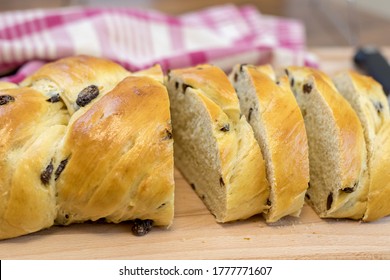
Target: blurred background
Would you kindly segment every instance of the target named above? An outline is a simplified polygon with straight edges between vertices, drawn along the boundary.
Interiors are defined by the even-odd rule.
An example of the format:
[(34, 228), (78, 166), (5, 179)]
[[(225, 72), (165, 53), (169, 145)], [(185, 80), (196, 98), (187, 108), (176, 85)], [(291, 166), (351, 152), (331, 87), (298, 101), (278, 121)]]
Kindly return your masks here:
[(386, 0), (314, 0), (255, 0), (251, 1), (239, 0), (224, 1), (220, 0), (188, 0), (184, 1), (170, 0), (59, 0), (36, 0), (32, 1), (20, 0), (0, 0), (0, 12), (36, 8), (50, 8), (72, 6), (119, 6), (158, 10), (167, 14), (176, 15), (198, 10), (208, 7), (228, 3), (239, 5), (251, 4), (257, 7), (261, 13), (299, 19), (306, 25), (307, 47), (336, 46), (348, 46), (365, 45), (390, 46), (390, 38), (388, 34), (390, 27), (390, 1)]

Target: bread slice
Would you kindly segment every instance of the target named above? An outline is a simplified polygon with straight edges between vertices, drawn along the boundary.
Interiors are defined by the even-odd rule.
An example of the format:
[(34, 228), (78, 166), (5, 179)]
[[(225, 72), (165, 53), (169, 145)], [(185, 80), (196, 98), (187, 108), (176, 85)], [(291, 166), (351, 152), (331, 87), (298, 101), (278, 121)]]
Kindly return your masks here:
[(174, 146), (175, 164), (192, 187), (219, 222), (227, 222), (247, 218), (268, 209), (267, 202), (269, 194), (269, 188), (265, 172), (265, 164), (259, 146), (256, 141), (252, 130), (245, 117), (241, 115), (239, 104), (236, 94), (225, 73), (219, 68), (209, 65), (200, 65), (200, 66), (170, 71), (166, 81), (171, 102), (171, 108), (173, 131), (175, 142)]
[(283, 76), (277, 84), (273, 68), (269, 65), (256, 67), (247, 65), (236, 65), (230, 75), (230, 79), (236, 89), (240, 103), (242, 113), (246, 116), (253, 129), (256, 139), (260, 145), (266, 163), (267, 177), (271, 187), (269, 201), (271, 207), (265, 215), (267, 222), (274, 222), (287, 215), (298, 217), (302, 208), (309, 180), (309, 170), (308, 147), (306, 133), (302, 115), (289, 85), (288, 78)]
[(62, 144), (59, 148), (56, 158), (59, 168), (63, 166), (56, 176), (56, 184), (58, 192), (59, 213), (56, 221), (61, 224), (66, 224), (104, 218), (110, 222), (118, 222), (137, 219), (152, 220), (155, 225), (162, 226), (168, 226), (173, 222), (174, 192), (173, 167), (173, 142), (170, 121), (169, 102), (166, 88), (160, 83), (149, 77), (134, 77), (130, 76), (121, 81), (117, 86), (92, 105), (88, 107), (85, 113), (71, 119)]
[(368, 189), (365, 182), (367, 178), (367, 154), (362, 127), (356, 113), (347, 101), (336, 89), (330, 78), (320, 71), (303, 67), (288, 67), (286, 71), (304, 118), (307, 133), (309, 148), (310, 184), (307, 193), (306, 200), (322, 218), (342, 218), (361, 219), (366, 211)]
[(367, 208), (363, 220), (368, 222), (377, 220), (390, 214), (390, 205), (389, 201), (390, 195), (390, 122), (386, 121), (382, 126), (376, 136), (372, 156), (370, 162), (370, 185)]
[[(379, 149), (378, 153), (382, 153), (381, 145), (375, 148), (376, 137), (384, 124), (390, 121), (390, 111), (387, 99), (380, 84), (370, 77), (359, 74), (353, 71), (346, 71), (338, 73), (333, 79), (335, 85), (339, 91), (348, 101), (357, 113), (363, 127), (367, 150), (368, 179), (367, 182), (369, 190), (366, 212), (362, 220), (371, 221), (390, 214), (390, 208), (389, 206), (387, 212), (383, 209), (377, 213), (377, 206), (385, 203), (377, 203), (381, 198), (386, 199), (381, 190), (386, 184), (371, 183), (371, 180), (383, 182), (382, 178), (372, 178), (371, 173), (375, 173), (382, 177), (381, 173), (376, 172), (377, 167), (373, 170), (372, 161), (374, 152)], [(375, 158), (382, 163), (374, 163), (375, 166), (387, 164), (380, 158), (379, 154)], [(386, 144), (382, 135), (378, 142), (386, 148)]]

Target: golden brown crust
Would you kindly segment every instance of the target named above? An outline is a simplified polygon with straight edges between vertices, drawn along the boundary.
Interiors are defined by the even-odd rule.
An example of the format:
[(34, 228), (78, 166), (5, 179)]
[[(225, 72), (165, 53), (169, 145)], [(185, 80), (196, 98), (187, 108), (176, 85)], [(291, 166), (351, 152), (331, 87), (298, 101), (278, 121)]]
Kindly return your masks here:
[[(308, 192), (309, 202), (321, 217), (329, 217), (359, 219), (363, 217), (367, 202), (367, 194), (368, 190), (364, 182), (367, 178), (367, 154), (362, 126), (356, 113), (346, 99), (339, 93), (329, 77), (321, 71), (304, 67), (288, 67), (286, 72), (290, 77), (290, 81), (297, 94), (297, 98), (300, 103), (301, 110), (305, 111), (305, 124), (310, 123), (306, 128), (309, 136), (310, 184)], [(327, 157), (328, 161), (325, 165), (320, 157)], [(326, 136), (323, 131), (327, 131), (330, 135)], [(329, 146), (334, 146), (333, 151)], [(314, 150), (319, 149), (320, 153)]]
[[(167, 81), (173, 106), (172, 113), (174, 132), (179, 135), (175, 140), (177, 161), (177, 167), (181, 170), (188, 182), (196, 186), (195, 190), (215, 216), (218, 222), (227, 222), (247, 218), (259, 213), (268, 208), (266, 202), (268, 195), (268, 185), (265, 174), (265, 167), (261, 152), (250, 126), (243, 115), (240, 119), (240, 111), (237, 96), (225, 73), (219, 68), (209, 65), (200, 66), (183, 69), (172, 70)], [(216, 157), (197, 159), (204, 166), (210, 166), (209, 174), (218, 174), (215, 181), (204, 182), (202, 175), (192, 172), (197, 169), (187, 166), (195, 163), (188, 158), (188, 154), (197, 154), (196, 147), (190, 143), (195, 141), (183, 136), (181, 130), (186, 125), (181, 122), (182, 117), (174, 111), (179, 109), (176, 104), (185, 104), (189, 106), (188, 118), (200, 120), (208, 124), (202, 126), (202, 130), (208, 129), (206, 138), (196, 142), (210, 143), (210, 150), (206, 153)], [(194, 104), (186, 100), (191, 97), (203, 109), (190, 109)], [(212, 196), (213, 191), (208, 192), (207, 188), (217, 189)], [(198, 134), (191, 137), (200, 137)], [(183, 161), (187, 165), (181, 165)], [(201, 110), (205, 112), (200, 115)]]
[(205, 95), (218, 104), (227, 115), (235, 121), (240, 120), (240, 110), (238, 100), (233, 87), (230, 83), (225, 74), (220, 68), (209, 65), (200, 65), (196, 67), (194, 67), (174, 70), (175, 75), (181, 76), (179, 77), (186, 82), (186, 84), (194, 88), (201, 88)]
[(15, 84), (10, 82), (0, 81), (0, 90), (5, 89), (17, 88), (18, 86)]
[(390, 122), (386, 122), (381, 129), (376, 137), (370, 167), (370, 184), (368, 206), (363, 220), (367, 222), (376, 220), (390, 214), (390, 205), (389, 201), (390, 195)]
[(95, 103), (81, 116), (70, 124), (64, 140), (64, 145), (60, 150), (57, 163), (67, 159), (66, 167), (57, 180), (58, 198), (60, 210), (58, 221), (65, 224), (74, 221), (95, 220), (105, 217), (110, 221), (116, 222), (137, 218), (154, 220), (156, 225), (170, 225), (173, 217), (173, 142), (171, 134), (168, 93), (161, 83), (147, 77), (128, 77), (110, 92)]
[(0, 106), (0, 121), (1, 125), (0, 153), (0, 239), (15, 237), (37, 231), (52, 225), (56, 214), (55, 207), (54, 189), (49, 181), (45, 184), (41, 179), (42, 172), (49, 164), (54, 154), (56, 144), (63, 134), (67, 120), (67, 114), (61, 110), (61, 104), (53, 104), (46, 101), (44, 96), (32, 89), (26, 88), (17, 88), (15, 89), (0, 90), (0, 96), (12, 96), (13, 101)]
[(347, 72), (356, 90), (356, 93), (361, 95), (362, 100), (364, 98), (366, 102), (362, 107), (364, 113), (367, 121), (367, 129), (369, 133), (365, 133), (372, 138), (367, 140), (369, 159), (369, 189), (367, 205), (367, 209), (363, 218), (364, 221), (373, 221), (390, 214), (390, 206), (388, 206), (388, 199), (390, 196), (389, 172), (387, 171), (390, 167), (389, 155), (390, 147), (390, 112), (387, 100), (381, 85), (372, 78), (364, 75), (359, 74), (353, 71)]
[(390, 112), (387, 100), (381, 85), (370, 77), (359, 74), (353, 71), (344, 71), (335, 76), (334, 80), (337, 87), (340, 91), (348, 100), (357, 113), (363, 126), (367, 149), (368, 177), (366, 181), (368, 192), (367, 209), (363, 219), (365, 221), (371, 221), (390, 214), (390, 207), (387, 207), (385, 202), (389, 186), (386, 182), (386, 173), (382, 172), (387, 169), (388, 161), (386, 155), (389, 144), (386, 129), (382, 129), (390, 119)]
[[(1, 83), (0, 121), (7, 124), (1, 127), (0, 152), (0, 194), (0, 239), (30, 233), (52, 225), (55, 217), (60, 224), (103, 218), (110, 222), (118, 222), (135, 219), (152, 219), (155, 225), (169, 226), (173, 219), (174, 182), (173, 177), (173, 142), (167, 89), (162, 85), (163, 75), (159, 66), (136, 73), (134, 77), (120, 66), (106, 60), (79, 55), (48, 64), (22, 82), (28, 87), (13, 89), (16, 85), (9, 83)], [(84, 106), (74, 106), (80, 90), (95, 83), (100, 89), (100, 95)], [(62, 100), (69, 106), (67, 111)]]
[(76, 104), (77, 96), (84, 88), (90, 85), (97, 85), (101, 93), (99, 98), (114, 87), (118, 83), (131, 74), (119, 65), (111, 61), (90, 56), (80, 55), (81, 56), (70, 57), (46, 64), (22, 82), (21, 85), (26, 86), (32, 86), (41, 89), (43, 83), (46, 91), (57, 91), (66, 105), (71, 115), (80, 108)]
[(363, 156), (362, 150), (365, 149), (363, 131), (359, 119), (349, 103), (337, 92), (334, 86), (329, 79), (325, 79), (324, 75), (320, 74), (316, 71), (314, 74), (314, 80), (323, 86), (320, 89), (324, 98), (328, 104), (333, 113), (334, 118), (340, 134), (339, 140), (340, 140), (339, 144), (341, 157), (340, 167), (342, 172), (341, 176), (342, 180), (342, 186), (349, 186), (355, 184), (357, 179), (359, 178), (362, 171), (362, 161), (366, 160)]
[(365, 149), (363, 131), (359, 119), (349, 103), (340, 95), (329, 77), (324, 73), (316, 69), (301, 67), (288, 67), (288, 71), (294, 71), (295, 74), (301, 75), (307, 78), (311, 77), (312, 82), (316, 83), (318, 90), (328, 105), (332, 113), (339, 135), (340, 160), (341, 176), (342, 180), (341, 183), (341, 187), (354, 185), (362, 172), (362, 163), (365, 159), (362, 152)]
[(146, 76), (152, 78), (161, 83), (164, 83), (164, 75), (160, 65), (157, 64), (152, 67), (147, 69), (131, 73), (132, 76)]
[(262, 121), (265, 131), (267, 144), (273, 171), (273, 194), (271, 207), (269, 212), (266, 216), (268, 222), (274, 222), (284, 216), (299, 213), (304, 203), (304, 196), (308, 185), (309, 179), (308, 147), (305, 127), (302, 115), (292, 92), (291, 91), (287, 77), (280, 78), (278, 86), (274, 81), (275, 76), (270, 66), (255, 67), (244, 67), (248, 72), (251, 82), (255, 89), (260, 107), (259, 114), (261, 114)]
[(354, 71), (349, 71), (343, 74), (348, 76), (355, 89), (355, 93), (359, 95), (368, 101), (366, 104), (362, 104), (363, 107), (362, 110), (366, 116), (368, 123), (367, 129), (371, 130), (372, 134), (376, 134), (381, 129), (382, 125), (390, 119), (390, 114), (389, 105), (386, 97), (384, 93), (381, 85), (372, 78), (368, 76), (362, 75)]

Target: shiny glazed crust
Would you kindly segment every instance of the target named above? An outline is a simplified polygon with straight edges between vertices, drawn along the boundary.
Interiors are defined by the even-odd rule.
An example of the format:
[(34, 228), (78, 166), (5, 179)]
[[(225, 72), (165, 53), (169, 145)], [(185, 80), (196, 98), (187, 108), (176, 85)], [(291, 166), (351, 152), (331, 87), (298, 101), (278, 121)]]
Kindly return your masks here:
[(281, 78), (277, 84), (276, 78), (271, 66), (267, 65), (258, 67), (241, 65), (237, 65), (230, 74), (230, 78), (236, 89), (240, 99), (242, 111), (247, 117), (254, 130), (256, 138), (259, 143), (266, 161), (268, 180), (271, 184), (270, 201), (271, 207), (265, 215), (267, 222), (275, 222), (286, 215), (298, 216), (304, 203), (304, 198), (309, 180), (309, 171), (308, 148), (306, 132), (302, 115), (288, 83), (287, 77)]
[[(8, 125), (1, 127), (0, 164), (2, 171), (0, 181), (1, 202), (0, 211), (0, 239), (10, 238), (37, 231), (50, 226), (54, 223), (63, 224), (102, 219), (115, 223), (133, 219), (152, 220), (155, 226), (170, 226), (173, 220), (174, 195), (173, 164), (173, 144), (168, 94), (163, 84), (163, 74), (159, 66), (132, 74), (112, 62), (92, 57), (80, 56), (63, 59), (46, 65), (21, 83), (26, 86), (13, 89), (16, 85), (1, 82), (0, 95), (6, 95), (12, 101), (0, 107), (0, 120)], [(80, 106), (76, 104), (80, 91), (92, 84), (100, 91), (97, 97)]]
[[(308, 132), (310, 168), (310, 186), (308, 190), (308, 201), (318, 213), (322, 217), (362, 219), (365, 211), (368, 191), (365, 182), (367, 178), (367, 166), (366, 149), (363, 132), (360, 122), (355, 112), (350, 105), (337, 90), (329, 77), (320, 71), (303, 67), (287, 67), (287, 72), (293, 89), (304, 116), (306, 128)], [(314, 156), (322, 143), (328, 142), (333, 143), (334, 149), (323, 144), (323, 153), (328, 155), (328, 162), (324, 164), (325, 160), (317, 158), (316, 163)], [(318, 165), (319, 161), (323, 170), (332, 165), (334, 169), (326, 175), (317, 173), (315, 177), (322, 177), (323, 181), (313, 180), (315, 170), (322, 170)], [(315, 142), (316, 134), (322, 133), (321, 129), (326, 129), (327, 133), (319, 141)], [(307, 121), (315, 119), (322, 127), (314, 127)], [(321, 197), (320, 201), (313, 201), (313, 197)], [(321, 111), (315, 111), (311, 108), (321, 109)], [(317, 99), (312, 99), (314, 95)]]
[(53, 104), (45, 101), (46, 99), (41, 93), (29, 88), (0, 89), (0, 96), (12, 96), (13, 101), (0, 106), (0, 120), (1, 126), (0, 131), (1, 135), (0, 142), (0, 239), (9, 238), (34, 232), (52, 226), (56, 213), (56, 206), (54, 182), (53, 178), (46, 180), (44, 184), (41, 179), (41, 174), (52, 161), (56, 146), (64, 132), (69, 118), (61, 103)]
[(377, 220), (390, 214), (390, 204), (389, 202), (390, 192), (390, 123), (388, 120), (381, 128), (376, 137), (374, 145), (370, 168), (370, 185), (367, 209), (363, 220), (367, 222)]
[(337, 88), (350, 103), (356, 112), (363, 126), (367, 149), (368, 174), (367, 187), (369, 189), (367, 207), (363, 220), (366, 221), (373, 221), (390, 214), (390, 207), (386, 207), (388, 198), (387, 194), (389, 186), (386, 180), (386, 175), (383, 171), (389, 168), (389, 162), (387, 157), (389, 142), (389, 129), (383, 127), (387, 126), (390, 119), (390, 112), (387, 100), (381, 85), (370, 77), (359, 74), (353, 71), (344, 71), (337, 74), (333, 79)]
[[(75, 120), (71, 120), (57, 156), (57, 163), (67, 159), (66, 167), (58, 178), (57, 183), (59, 214), (57, 222), (64, 224), (89, 220), (96, 220), (103, 217), (112, 222), (118, 222), (137, 218), (153, 220), (156, 225), (170, 225), (173, 217), (173, 143), (171, 131), (168, 95), (164, 86), (150, 77), (129, 77), (120, 82), (117, 86), (89, 108), (85, 113)], [(153, 111), (153, 119), (149, 113)]]
[(73, 57), (61, 59), (44, 65), (33, 74), (27, 77), (20, 85), (25, 86), (32, 87), (48, 95), (55, 93), (60, 94), (62, 100), (67, 107), (70, 114), (74, 113), (80, 108), (76, 103), (77, 96), (86, 86), (93, 85), (98, 85), (101, 93), (108, 92), (122, 80), (131, 74), (119, 65), (109, 60), (83, 55)]
[[(253, 132), (243, 115), (240, 119), (240, 110), (238, 100), (233, 88), (228, 79), (221, 69), (208, 65), (200, 65), (195, 67), (170, 71), (167, 81), (171, 102), (172, 119), (175, 143), (175, 163), (184, 176), (219, 222), (225, 222), (248, 218), (263, 211), (268, 208), (266, 203), (268, 196), (268, 184), (266, 180), (264, 161), (259, 147), (254, 138)], [(187, 121), (191, 123), (191, 128), (189, 131)]]

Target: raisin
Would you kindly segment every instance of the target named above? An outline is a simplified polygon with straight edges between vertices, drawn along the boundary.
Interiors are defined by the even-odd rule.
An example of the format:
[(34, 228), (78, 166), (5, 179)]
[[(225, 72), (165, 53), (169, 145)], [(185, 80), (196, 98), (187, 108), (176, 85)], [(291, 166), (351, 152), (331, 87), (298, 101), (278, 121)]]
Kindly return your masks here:
[(53, 95), (48, 99), (46, 101), (51, 103), (55, 103), (60, 101), (60, 96), (58, 93)]
[(139, 219), (135, 219), (133, 223), (132, 230), (133, 233), (137, 236), (141, 236), (145, 235), (150, 232), (153, 226), (153, 221), (149, 219), (143, 220)]
[(90, 85), (82, 90), (78, 95), (76, 102), (77, 105), (81, 107), (83, 107), (87, 105), (94, 99), (99, 95), (99, 90), (97, 86), (95, 85)]
[(64, 216), (66, 220), (67, 220), (71, 217), (67, 214), (64, 215), (66, 216)]
[(312, 85), (308, 84), (304, 84), (303, 87), (303, 93), (310, 94), (312, 90)]
[(251, 119), (251, 115), (253, 111), (253, 108), (250, 108), (249, 110), (248, 117), (248, 121), (249, 123)]
[(306, 193), (305, 196), (306, 199), (310, 200), (311, 199), (309, 194)]
[(55, 172), (55, 180), (59, 179), (58, 178), (65, 168), (68, 162), (68, 159), (64, 159), (66, 160), (62, 160), (57, 168)]
[(8, 95), (0, 95), (0, 106), (3, 105), (5, 105), (9, 103), (10, 102), (14, 102), (15, 100), (16, 99), (12, 96)]
[(166, 204), (167, 203), (163, 203), (156, 209), (159, 209), (165, 206)]
[(236, 72), (234, 75), (234, 82), (237, 82), (238, 80), (238, 75)]
[(354, 187), (348, 187), (341, 190), (346, 193), (351, 193), (355, 191), (358, 185), (358, 182), (355, 182), (353, 186)]
[(333, 194), (334, 193), (330, 192), (327, 198), (327, 209), (328, 211), (331, 207), (333, 202)]
[(225, 124), (220, 130), (220, 131), (227, 132), (230, 130), (230, 125), (229, 124)]
[(41, 174), (40, 177), (41, 181), (44, 185), (48, 185), (50, 181), (52, 173), (53, 173), (54, 168), (52, 162), (52, 160), (49, 165), (46, 168)]
[(267, 203), (266, 201), (267, 206), (271, 206), (272, 203), (271, 203), (270, 199), (267, 199)]
[(183, 83), (182, 86), (182, 90), (184, 94), (185, 92), (188, 87), (192, 88), (193, 87), (187, 84)]
[(293, 77), (292, 77), (290, 81), (291, 88), (292, 87), (294, 87), (295, 81)]
[(175, 85), (175, 86), (176, 91), (179, 87), (179, 84), (176, 80)]
[(286, 69), (284, 70), (286, 75), (289, 76), (290, 74), (288, 70), (289, 69)]
[(173, 138), (172, 132), (167, 129), (165, 129), (166, 135), (163, 139), (164, 140), (169, 140)]
[(240, 71), (243, 72), (243, 67), (247, 65), (248, 64), (241, 64), (240, 67)]
[(220, 186), (223, 187), (225, 186), (225, 183), (222, 177), (220, 177), (219, 182), (220, 182)]
[(311, 186), (309, 181), (308, 184), (308, 188), (312, 187)]
[(190, 184), (190, 185), (193, 190), (197, 189), (196, 188), (195, 184), (193, 183)]
[(373, 102), (373, 104), (378, 114), (379, 114), (383, 111), (383, 107), (382, 103), (378, 101), (379, 102)]

